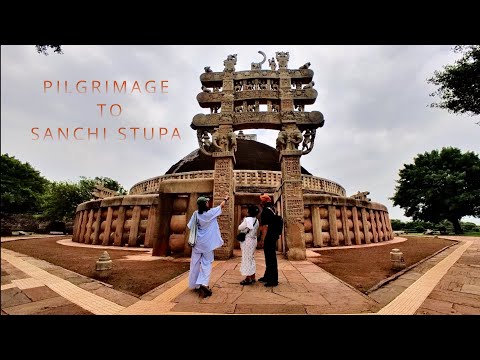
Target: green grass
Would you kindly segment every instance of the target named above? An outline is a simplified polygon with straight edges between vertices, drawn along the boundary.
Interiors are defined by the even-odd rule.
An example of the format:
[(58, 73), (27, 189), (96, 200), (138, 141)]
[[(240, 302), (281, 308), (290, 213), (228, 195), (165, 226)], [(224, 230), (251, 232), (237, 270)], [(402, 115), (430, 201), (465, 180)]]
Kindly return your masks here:
[(472, 231), (470, 232), (465, 232), (462, 234), (460, 235), (463, 236), (469, 236), (480, 237), (480, 232), (476, 232)]

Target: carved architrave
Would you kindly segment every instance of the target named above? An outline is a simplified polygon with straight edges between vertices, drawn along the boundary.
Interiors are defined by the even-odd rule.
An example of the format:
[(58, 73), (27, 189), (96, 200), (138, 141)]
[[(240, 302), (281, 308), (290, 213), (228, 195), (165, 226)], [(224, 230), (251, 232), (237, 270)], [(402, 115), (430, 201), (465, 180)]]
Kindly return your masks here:
[[(322, 127), (325, 121), (322, 113), (317, 111), (307, 112), (291, 112), (291, 119), (286, 117), (283, 112), (247, 112), (244, 108), (242, 113), (229, 114), (232, 115), (232, 123), (235, 131), (247, 128), (241, 125), (247, 125), (252, 127), (270, 129), (280, 129), (282, 122), (289, 121), (296, 123), (299, 129), (303, 131), (308, 128), (315, 128)], [(214, 113), (212, 114), (199, 114), (195, 115), (190, 126), (191, 128), (196, 130), (199, 128), (212, 128), (219, 125), (220, 120), (220, 116), (226, 115), (223, 113)]]
[(199, 104), (203, 106), (204, 107), (210, 106), (212, 102), (213, 103), (219, 103), (223, 100), (224, 94), (223, 92), (210, 93), (208, 92), (199, 92), (196, 98)]
[[(228, 75), (232, 74), (232, 78), (236, 80), (240, 80), (252, 78), (256, 76), (264, 78), (274, 78), (278, 79), (280, 76), (278, 71), (273, 71), (264, 69), (259, 72), (245, 71), (239, 71), (231, 73), (219, 72), (203, 73), (200, 77), (201, 82), (216, 82), (221, 81)], [(309, 69), (288, 69), (287, 73), (292, 79), (292, 81), (296, 81), (299, 79), (304, 79), (305, 83), (310, 82), (314, 75), (313, 70)]]
[(240, 91), (235, 93), (235, 100), (261, 99), (278, 99), (279, 97), (278, 92), (273, 90), (246, 90), (244, 91)]
[(213, 72), (209, 73), (204, 73), (200, 76), (200, 80), (203, 82), (215, 81), (216, 82), (223, 80), (224, 74), (223, 72)]

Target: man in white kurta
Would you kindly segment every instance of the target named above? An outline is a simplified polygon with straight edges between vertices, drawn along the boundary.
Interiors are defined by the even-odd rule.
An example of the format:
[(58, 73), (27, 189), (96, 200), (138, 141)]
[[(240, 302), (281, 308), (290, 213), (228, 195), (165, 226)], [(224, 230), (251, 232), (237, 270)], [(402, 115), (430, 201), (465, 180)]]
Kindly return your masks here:
[[(189, 278), (189, 287), (192, 289), (199, 289), (201, 285), (208, 287), (210, 277), (212, 268), (212, 264), (214, 260), (214, 249), (221, 247), (224, 243), (222, 239), (218, 223), (217, 218), (222, 212), (222, 206), (224, 202), (222, 204), (207, 211), (201, 214), (197, 212), (197, 238), (196, 243), (192, 249)], [(194, 225), (194, 216), (193, 215), (187, 225), (190, 230)]]

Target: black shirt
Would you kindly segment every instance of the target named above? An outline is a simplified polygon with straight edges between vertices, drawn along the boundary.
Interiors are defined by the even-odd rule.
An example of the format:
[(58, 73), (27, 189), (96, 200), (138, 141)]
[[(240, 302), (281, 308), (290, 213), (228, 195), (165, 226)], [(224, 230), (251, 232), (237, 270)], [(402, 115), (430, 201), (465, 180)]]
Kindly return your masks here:
[(273, 219), (274, 215), (274, 211), (270, 206), (270, 209), (266, 208), (269, 206), (265, 206), (262, 211), (261, 216), (261, 218), (260, 222), (262, 226), (272, 224)]

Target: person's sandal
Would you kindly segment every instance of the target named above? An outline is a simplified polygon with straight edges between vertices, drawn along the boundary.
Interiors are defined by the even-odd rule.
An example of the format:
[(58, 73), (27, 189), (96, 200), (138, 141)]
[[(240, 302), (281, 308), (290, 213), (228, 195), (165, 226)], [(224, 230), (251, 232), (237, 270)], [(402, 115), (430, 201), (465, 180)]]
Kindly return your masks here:
[(253, 281), (250, 279), (245, 279), (239, 283), (242, 285), (250, 285), (254, 283), (254, 279)]
[(212, 290), (208, 288), (208, 287), (204, 285), (200, 285), (200, 292), (203, 296), (204, 297), (208, 297), (212, 295)]

